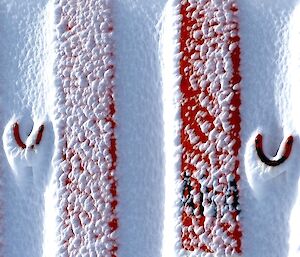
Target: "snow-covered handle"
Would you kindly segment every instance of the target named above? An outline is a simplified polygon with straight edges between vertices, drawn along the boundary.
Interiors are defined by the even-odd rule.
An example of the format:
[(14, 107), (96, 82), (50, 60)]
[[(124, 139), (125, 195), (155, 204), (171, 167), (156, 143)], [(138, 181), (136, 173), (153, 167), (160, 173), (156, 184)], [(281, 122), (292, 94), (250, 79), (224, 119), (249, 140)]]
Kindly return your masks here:
[(263, 149), (263, 138), (261, 134), (258, 134), (255, 139), (255, 143), (256, 149), (258, 156), (262, 162), (269, 166), (277, 166), (283, 163), (289, 156), (291, 152), (293, 143), (293, 136), (289, 136), (286, 141), (284, 147), (284, 152), (282, 156), (279, 159), (275, 160), (271, 160), (264, 154)]
[[(20, 148), (25, 149), (27, 148), (27, 146), (23, 141), (21, 138), (19, 130), (19, 126), (18, 122), (15, 122), (13, 125), (13, 133), (15, 140), (17, 144)], [(35, 145), (39, 145), (41, 141), (43, 135), (44, 129), (44, 125), (41, 125), (39, 128), (36, 138), (35, 143)], [(31, 145), (30, 148), (33, 149), (34, 147), (34, 145)]]

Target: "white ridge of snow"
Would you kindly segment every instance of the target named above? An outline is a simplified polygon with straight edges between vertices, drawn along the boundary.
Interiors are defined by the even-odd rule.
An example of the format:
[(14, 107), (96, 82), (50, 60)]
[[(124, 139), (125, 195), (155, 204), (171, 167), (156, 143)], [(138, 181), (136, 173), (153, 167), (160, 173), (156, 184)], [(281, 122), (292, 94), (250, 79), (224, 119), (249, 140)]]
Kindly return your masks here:
[[(300, 38), (300, 2), (298, 1), (296, 6), (293, 11), (291, 15), (289, 27), (288, 44), (288, 64), (287, 81), (291, 87), (290, 95), (288, 101), (292, 102), (291, 103), (291, 110), (286, 108), (285, 112), (289, 114), (295, 128), (295, 133), (299, 138), (300, 128), (300, 121), (299, 117), (300, 103), (299, 99), (300, 95), (300, 89), (299, 85), (300, 77), (300, 50), (299, 46)], [(297, 198), (293, 207), (291, 211), (290, 224), (289, 257), (296, 257), (300, 256), (300, 218), (299, 220), (300, 212), (300, 181), (298, 178), (298, 184), (294, 186), (299, 189), (298, 190)], [(295, 164), (298, 168), (295, 167), (295, 172), (299, 172), (299, 160)], [(297, 157), (299, 157), (300, 151), (295, 149)]]
[(181, 215), (180, 206), (181, 192), (181, 188), (178, 182), (181, 180), (180, 175), (181, 160), (180, 155), (180, 123), (179, 119), (180, 113), (178, 103), (180, 100), (180, 79), (179, 64), (181, 55), (179, 54), (180, 48), (179, 42), (180, 30), (180, 0), (171, 0), (167, 2), (160, 21), (161, 28), (160, 37), (160, 47), (161, 63), (163, 90), (163, 108), (164, 130), (165, 175), (164, 182), (165, 193), (164, 208), (164, 223), (162, 252), (162, 256), (176, 256), (181, 246), (181, 236), (180, 227), (181, 223), (180, 219)]
[[(48, 111), (49, 118), (52, 122), (55, 121), (55, 110), (54, 106), (55, 102), (55, 96), (56, 92), (54, 84), (55, 75), (54, 72), (55, 52), (54, 39), (55, 39), (54, 14), (55, 14), (53, 0), (49, 0), (45, 8), (44, 13), (45, 18), (43, 27), (45, 36), (45, 47), (46, 51), (45, 58), (44, 76), (45, 84), (47, 92), (47, 97), (48, 101), (44, 102)], [(56, 257), (58, 252), (58, 243), (57, 220), (58, 215), (57, 202), (57, 190), (55, 178), (55, 175), (53, 171), (55, 166), (54, 160), (52, 157), (51, 166), (51, 176), (45, 190), (44, 196), (45, 202), (45, 208), (43, 229), (44, 233), (43, 242), (43, 257)], [(49, 144), (53, 145), (53, 149), (56, 149), (58, 136), (57, 137), (57, 132), (53, 130), (54, 138)], [(56, 125), (53, 123), (53, 127)]]
[(118, 147), (118, 162), (117, 166), (118, 192), (119, 203), (117, 207), (120, 225), (118, 231), (119, 244), (118, 257), (154, 257), (161, 256), (163, 223), (164, 219), (164, 180), (165, 174), (163, 144), (163, 113), (162, 84), (158, 37), (159, 33), (157, 24), (167, 0), (146, 1), (132, 0), (118, 0), (113, 2), (114, 38), (116, 49), (116, 119), (117, 123), (116, 134)]

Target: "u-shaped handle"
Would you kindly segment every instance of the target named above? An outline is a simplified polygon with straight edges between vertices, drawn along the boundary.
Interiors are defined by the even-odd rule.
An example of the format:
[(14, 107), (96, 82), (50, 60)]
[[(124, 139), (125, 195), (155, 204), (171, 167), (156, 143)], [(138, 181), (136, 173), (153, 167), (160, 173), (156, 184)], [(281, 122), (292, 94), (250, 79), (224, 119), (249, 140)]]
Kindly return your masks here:
[[(26, 144), (23, 142), (20, 136), (19, 127), (19, 125), (16, 121), (13, 125), (13, 133), (15, 140), (17, 144), (20, 148), (25, 149), (27, 148)], [(38, 146), (41, 141), (43, 135), (44, 129), (44, 125), (41, 125), (39, 128), (37, 136), (35, 142), (36, 146), (37, 144)], [(33, 149), (34, 147), (34, 145), (33, 145), (29, 147)]]
[(279, 159), (275, 160), (271, 160), (264, 154), (263, 149), (263, 138), (261, 134), (258, 134), (255, 139), (255, 144), (257, 153), (259, 157), (262, 162), (269, 166), (277, 166), (283, 163), (289, 156), (291, 152), (293, 143), (293, 136), (289, 136), (286, 140), (284, 147), (284, 152), (282, 156)]

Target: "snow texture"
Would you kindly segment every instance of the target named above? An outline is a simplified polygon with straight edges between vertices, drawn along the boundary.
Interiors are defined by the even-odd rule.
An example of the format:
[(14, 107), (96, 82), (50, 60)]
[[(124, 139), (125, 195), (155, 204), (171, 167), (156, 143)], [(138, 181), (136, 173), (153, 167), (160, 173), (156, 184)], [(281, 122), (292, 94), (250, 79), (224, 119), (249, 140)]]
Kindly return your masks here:
[[(227, 168), (239, 158), (239, 206), (232, 197), (214, 199), (219, 205), (235, 211), (242, 209), (235, 221), (231, 215), (221, 216), (230, 227), (241, 225), (242, 234), (241, 257), (300, 257), (300, 197), (299, 188), (300, 122), (299, 115), (300, 47), (300, 0), (238, 0), (238, 16), (229, 14), (227, 6), (236, 1), (206, 0), (115, 0), (0, 0), (0, 94), (2, 146), (0, 150), (0, 256), (10, 257), (99, 256), (141, 257), (176, 256), (234, 256), (235, 241), (220, 229), (213, 215), (215, 211), (204, 186), (225, 193), (228, 182), (232, 181), (232, 174), (225, 175)], [(224, 129), (215, 133), (210, 123), (194, 118), (200, 124), (199, 128), (213, 144), (203, 143), (193, 128), (186, 126), (182, 131), (188, 142), (206, 154), (211, 165), (219, 158), (226, 158), (218, 184), (214, 178), (200, 175), (209, 168), (212, 175), (217, 175), (218, 171), (203, 163), (200, 156), (190, 154), (186, 160), (198, 170), (187, 174), (202, 182), (203, 214), (208, 218), (204, 225), (216, 229), (209, 235), (198, 225), (195, 232), (215, 253), (182, 250), (181, 232), (191, 232), (192, 226), (182, 228), (182, 202), (186, 203), (183, 209), (190, 215), (192, 202), (197, 206), (200, 200), (196, 189), (190, 192), (193, 197), (182, 196), (183, 187), (180, 176), (182, 147), (180, 140), (182, 120), (179, 103), (181, 80), (179, 66), (180, 58), (180, 2), (190, 4), (194, 19), (199, 19), (203, 5), (208, 21), (215, 22), (213, 31), (206, 25), (201, 29), (193, 28), (192, 41), (206, 40), (202, 46), (188, 42), (192, 51), (188, 73), (191, 89), (197, 91), (206, 88), (209, 80), (214, 102), (204, 94), (199, 95), (196, 106), (208, 110), (216, 119), (214, 126)], [(241, 91), (241, 148), (238, 156), (232, 153), (234, 142), (227, 135), (231, 128), (228, 121), (232, 91)], [(229, 55), (238, 45), (217, 37), (210, 41), (214, 32), (231, 33), (238, 20), (241, 55), (240, 71), (242, 80), (239, 86), (228, 88), (233, 69)], [(254, 147), (257, 133), (263, 134), (263, 150), (271, 159), (283, 151), (285, 139), (292, 134), (294, 140), (291, 155), (284, 163), (276, 167), (270, 167), (260, 161)], [(218, 156), (218, 149), (228, 149), (228, 156)], [(189, 244), (198, 248), (199, 242), (196, 236)], [(39, 144), (37, 140), (42, 125), (44, 129)], [(222, 46), (220, 51), (213, 50), (214, 43)], [(208, 59), (203, 63), (199, 62), (200, 58)]]
[(57, 138), (55, 152), (55, 160), (59, 214), (58, 221), (59, 245), (58, 256), (116, 256), (117, 247), (115, 230), (119, 227), (115, 211), (117, 205), (115, 172), (116, 160), (116, 148), (114, 136), (114, 78), (114, 52), (112, 40), (113, 26), (111, 15), (110, 1), (104, 0), (78, 0), (74, 1), (58, 0), (55, 3), (56, 53), (55, 67), (56, 81), (55, 127)]
[[(241, 201), (243, 232), (244, 257), (256, 256), (260, 257), (269, 256), (299, 256), (299, 215), (299, 209), (300, 203), (297, 199), (299, 175), (299, 99), (299, 60), (300, 56), (299, 49), (299, 1), (292, 0), (288, 1), (246, 1), (242, 0), (239, 4), (240, 34), (241, 42), (242, 104), (241, 110), (242, 122), (242, 148), (240, 153), (243, 175), (241, 186), (242, 190)], [(294, 143), (290, 157), (281, 165), (277, 167), (268, 167), (260, 161), (256, 153), (254, 139), (258, 133), (262, 134), (264, 139), (264, 152), (269, 156), (275, 156), (278, 149), (283, 141), (291, 134), (294, 138)]]
[(199, 2), (191, 0), (182, 2), (181, 13), (183, 15), (180, 41), (181, 45), (182, 57), (180, 61), (180, 72), (182, 76), (180, 87), (182, 95), (180, 103), (182, 124), (181, 132), (182, 154), (181, 161), (182, 197), (182, 214), (179, 218), (182, 222), (182, 246), (184, 250), (179, 251), (181, 256), (206, 256), (212, 253), (216, 256), (232, 256), (240, 253), (241, 235), (239, 222), (240, 212), (238, 193), (239, 170), (238, 151), (240, 146), (239, 131), (239, 95), (240, 83), (239, 66), (239, 38), (238, 33), (237, 6), (235, 1), (222, 1), (208, 0)]
[[(1, 108), (1, 121), (0, 128), (2, 132), (3, 145), (0, 151), (1, 161), (1, 255), (7, 257), (14, 256), (39, 257), (43, 255), (44, 216), (45, 208), (44, 193), (50, 184), (51, 174), (51, 163), (53, 152), (54, 133), (49, 110), (52, 99), (50, 90), (51, 84), (49, 77), (52, 68), (51, 63), (47, 62), (49, 56), (47, 36), (48, 32), (47, 20), (48, 16), (47, 9), (47, 1), (12, 1), (0, 0), (0, 74), (1, 96), (0, 100)], [(24, 149), (18, 145), (13, 132), (13, 125), (18, 121), (20, 137), (29, 146)], [(40, 125), (44, 125), (44, 130), (40, 143), (30, 147), (37, 137)], [(53, 222), (50, 218), (47, 222)]]

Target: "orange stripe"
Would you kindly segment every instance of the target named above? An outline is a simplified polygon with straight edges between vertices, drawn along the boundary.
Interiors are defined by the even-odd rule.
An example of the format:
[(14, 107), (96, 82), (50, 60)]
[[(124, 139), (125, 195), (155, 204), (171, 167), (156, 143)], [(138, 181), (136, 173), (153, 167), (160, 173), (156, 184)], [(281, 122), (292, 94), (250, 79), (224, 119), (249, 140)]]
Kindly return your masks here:
[(239, 135), (240, 131), (240, 91), (238, 86), (241, 79), (239, 71), (240, 59), (237, 12), (237, 5), (228, 0), (222, 1), (217, 5), (211, 0), (201, 1), (196, 4), (191, 4), (186, 0), (182, 0), (181, 5), (182, 24), (180, 42), (180, 49), (183, 54), (180, 63), (180, 73), (182, 77), (180, 88), (182, 94), (181, 105), (181, 118), (182, 122), (181, 133), (182, 154), (181, 159), (181, 177), (183, 182), (182, 201), (182, 246), (185, 250), (217, 253), (241, 253), (241, 232), (238, 220), (239, 211), (238, 194), (238, 184), (240, 177), (238, 173), (239, 163), (238, 154), (241, 144)]

